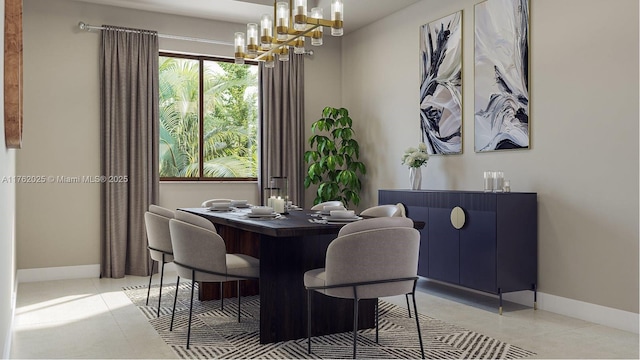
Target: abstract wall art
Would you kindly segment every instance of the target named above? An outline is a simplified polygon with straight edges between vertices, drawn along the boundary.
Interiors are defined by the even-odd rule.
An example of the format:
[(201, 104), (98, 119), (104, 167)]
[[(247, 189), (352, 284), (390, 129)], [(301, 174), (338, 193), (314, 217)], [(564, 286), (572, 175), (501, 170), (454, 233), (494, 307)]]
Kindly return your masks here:
[(529, 13), (528, 0), (489, 0), (475, 5), (475, 51), (474, 112), (475, 152), (481, 152), (499, 150), (529, 148), (530, 135), (529, 110), (529, 85), (528, 81), (529, 63)]
[(427, 146), (428, 154), (458, 154), (462, 152), (462, 79), (461, 75), (462, 65), (462, 21), (462, 11), (453, 14), (421, 26), (420, 31), (420, 123), (422, 140)]

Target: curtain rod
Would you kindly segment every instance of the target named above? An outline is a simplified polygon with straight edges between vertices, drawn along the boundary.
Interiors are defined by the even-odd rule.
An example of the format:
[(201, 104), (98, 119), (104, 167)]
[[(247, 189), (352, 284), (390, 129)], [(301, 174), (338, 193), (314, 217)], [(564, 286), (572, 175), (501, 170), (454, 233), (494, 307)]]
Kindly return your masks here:
[[(215, 40), (206, 39), (191, 37), (175, 35), (162, 34), (158, 33), (158, 37), (163, 38), (171, 39), (205, 43), (221, 45), (231, 46), (235, 45), (231, 42), (227, 42)], [(101, 26), (96, 26), (87, 24), (81, 21), (78, 24), (79, 29), (89, 32), (93, 30), (104, 30), (105, 28)], [(123, 31), (131, 31), (133, 30), (120, 29), (116, 30)]]

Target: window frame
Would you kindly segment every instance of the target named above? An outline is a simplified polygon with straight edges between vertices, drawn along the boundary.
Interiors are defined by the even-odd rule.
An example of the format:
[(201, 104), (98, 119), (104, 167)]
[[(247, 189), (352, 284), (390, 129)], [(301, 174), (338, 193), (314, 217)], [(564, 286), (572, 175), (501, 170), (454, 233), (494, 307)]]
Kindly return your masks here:
[[(247, 177), (243, 178), (237, 177), (204, 177), (204, 142), (203, 144), (204, 133), (204, 61), (210, 61), (234, 63), (235, 59), (216, 56), (179, 53), (164, 51), (159, 51), (158, 57), (170, 57), (197, 60), (199, 64), (198, 87), (198, 100), (199, 104), (198, 109), (198, 136), (199, 140), (198, 151), (198, 177), (159, 177), (160, 182), (257, 182), (259, 177)], [(251, 60), (245, 60), (245, 65), (253, 65), (258, 66), (260, 62)], [(255, 141), (259, 144), (261, 131), (260, 126), (260, 121), (258, 121), (258, 135)], [(258, 114), (261, 114), (261, 109), (260, 101), (258, 101)], [(260, 94), (261, 90), (258, 83), (258, 99), (262, 98)], [(260, 163), (258, 160), (257, 169), (257, 174), (260, 174)]]

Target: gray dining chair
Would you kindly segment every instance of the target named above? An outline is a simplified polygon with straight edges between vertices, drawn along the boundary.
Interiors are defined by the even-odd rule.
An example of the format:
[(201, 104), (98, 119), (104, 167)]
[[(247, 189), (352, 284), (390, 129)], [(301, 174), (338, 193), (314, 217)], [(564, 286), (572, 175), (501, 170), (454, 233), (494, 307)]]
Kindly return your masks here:
[[(412, 296), (419, 341), (422, 358), (425, 356), (415, 298), (415, 291), (418, 278), (417, 270), (420, 234), (416, 229), (402, 225), (392, 226), (401, 222), (387, 217), (363, 220), (346, 225), (342, 229), (350, 227), (361, 229), (366, 227), (361, 224), (369, 225), (371, 229), (358, 231), (346, 230), (329, 244), (326, 254), (325, 268), (314, 269), (304, 273), (304, 285), (308, 292), (307, 299), (308, 321), (307, 319), (308, 353), (311, 354), (311, 321), (312, 317), (311, 298), (314, 291), (328, 296), (353, 300), (354, 307), (353, 320), (353, 358), (356, 357), (358, 314), (358, 303), (360, 299), (377, 299), (381, 297), (406, 294)], [(379, 306), (376, 300), (376, 342), (378, 342), (379, 324)]]
[(212, 204), (217, 203), (230, 203), (234, 200), (230, 199), (224, 199), (220, 198), (218, 199), (211, 199), (204, 201), (201, 205), (201, 207), (208, 208), (212, 206)]
[(152, 279), (156, 262), (161, 264), (157, 315), (159, 318), (162, 292), (164, 269), (165, 263), (169, 263), (173, 261), (173, 253), (169, 228), (169, 220), (175, 217), (175, 213), (171, 210), (152, 204), (145, 213), (145, 225), (147, 236), (148, 248), (151, 259), (151, 266), (148, 289), (146, 304), (148, 307)]
[[(195, 282), (221, 282), (236, 281), (237, 285), (238, 307), (238, 322), (240, 322), (240, 307), (241, 303), (240, 280), (259, 279), (259, 259), (243, 254), (227, 254), (225, 243), (222, 237), (214, 231), (190, 222), (171, 218), (169, 224), (174, 254), (174, 262), (178, 276), (176, 283), (176, 295), (174, 299), (170, 328), (171, 332), (173, 327), (180, 278), (191, 280), (191, 292), (187, 339), (187, 349), (189, 349), (193, 306), (193, 301)], [(180, 213), (181, 218), (188, 220), (189, 216)]]
[[(347, 235), (351, 233), (378, 228), (391, 227), (406, 227), (413, 228), (413, 220), (406, 217), (380, 217), (375, 221), (370, 221), (373, 219), (367, 219), (351, 223), (341, 228), (338, 235), (339, 236)], [(406, 306), (407, 304), (408, 317), (411, 318), (411, 309), (409, 301), (409, 295), (405, 293)]]
[(182, 210), (178, 209), (175, 213), (175, 219), (190, 223), (201, 227), (217, 233), (217, 230), (215, 226), (211, 221), (204, 217)]
[(322, 202), (315, 205), (310, 208), (314, 211), (323, 210), (324, 206), (344, 206), (344, 204), (340, 201), (325, 201), (327, 202)]
[(362, 211), (359, 216), (378, 217), (406, 217), (406, 211), (404, 205), (401, 203), (399, 203), (395, 205), (382, 205), (371, 207)]

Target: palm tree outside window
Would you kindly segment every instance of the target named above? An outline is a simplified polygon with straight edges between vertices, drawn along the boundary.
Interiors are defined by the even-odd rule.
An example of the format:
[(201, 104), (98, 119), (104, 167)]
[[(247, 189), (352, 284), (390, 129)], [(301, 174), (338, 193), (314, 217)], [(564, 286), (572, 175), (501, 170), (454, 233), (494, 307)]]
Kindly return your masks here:
[(258, 90), (258, 65), (249, 63), (242, 65), (234, 64), (232, 59), (228, 59), (167, 53), (159, 53), (160, 156), (159, 168), (161, 180), (256, 180), (258, 172)]

